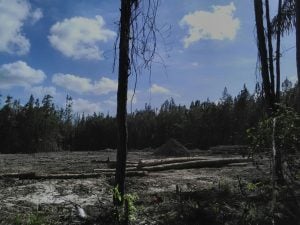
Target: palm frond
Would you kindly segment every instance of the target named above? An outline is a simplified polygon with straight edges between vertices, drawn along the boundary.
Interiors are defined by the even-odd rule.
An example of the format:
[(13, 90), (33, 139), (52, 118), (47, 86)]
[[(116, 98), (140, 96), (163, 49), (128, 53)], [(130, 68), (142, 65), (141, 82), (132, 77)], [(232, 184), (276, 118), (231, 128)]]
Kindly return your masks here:
[(279, 19), (278, 14), (273, 18), (272, 23), (272, 32), (275, 36), (279, 28), (282, 35), (288, 34), (292, 31), (293, 31), (296, 25), (296, 12), (295, 1), (297, 0), (285, 0), (283, 3), (281, 11), (281, 20), (279, 23)]

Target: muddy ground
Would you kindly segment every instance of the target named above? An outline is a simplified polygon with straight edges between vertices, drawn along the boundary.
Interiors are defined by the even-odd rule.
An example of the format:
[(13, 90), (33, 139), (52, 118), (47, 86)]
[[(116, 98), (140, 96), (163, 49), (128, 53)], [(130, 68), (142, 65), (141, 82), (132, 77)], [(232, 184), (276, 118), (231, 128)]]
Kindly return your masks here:
[[(253, 163), (217, 168), (186, 169), (182, 170), (171, 170), (159, 172), (152, 172), (143, 177), (127, 177), (127, 192), (136, 194), (139, 198), (135, 204), (137, 209), (136, 220), (131, 223), (136, 224), (217, 224), (214, 216), (222, 216), (221, 220), (227, 224), (236, 224), (234, 214), (241, 213), (241, 201), (239, 197), (231, 197), (241, 195), (241, 185), (254, 184), (268, 178), (268, 162), (261, 166), (259, 171)], [(104, 176), (99, 178), (61, 180), (57, 179), (46, 180), (23, 180), (8, 178), (0, 179), (0, 224), (112, 224), (114, 219), (112, 204), (112, 191), (113, 177)], [(97, 168), (107, 168), (107, 163), (98, 163), (109, 158), (115, 160), (115, 150), (110, 150), (94, 152), (65, 152), (29, 154), (0, 155), (0, 174), (8, 173), (35, 172), (39, 174), (84, 173), (90, 173)], [(146, 159), (155, 158), (150, 151), (130, 151), (127, 160), (136, 162), (140, 159)], [(195, 156), (202, 156), (210, 159), (217, 158), (231, 157), (234, 155), (226, 154), (218, 155), (196, 150), (191, 153)], [(88, 216), (88, 220), (82, 220), (78, 215), (77, 206), (83, 207)], [(209, 213), (206, 208), (216, 210)]]

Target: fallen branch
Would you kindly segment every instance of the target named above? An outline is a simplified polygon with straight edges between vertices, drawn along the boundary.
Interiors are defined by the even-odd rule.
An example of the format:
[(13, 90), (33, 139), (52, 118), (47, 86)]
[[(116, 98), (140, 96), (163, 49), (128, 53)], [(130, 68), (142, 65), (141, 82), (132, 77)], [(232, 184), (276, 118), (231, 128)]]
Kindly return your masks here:
[(221, 167), (229, 164), (236, 163), (248, 162), (251, 160), (247, 159), (238, 159), (234, 158), (232, 159), (228, 159), (208, 160), (200, 160), (184, 162), (175, 163), (169, 164), (165, 164), (153, 166), (143, 167), (142, 169), (145, 171), (160, 171), (174, 169), (189, 169), (196, 168), (215, 167)]
[(205, 158), (201, 157), (179, 157), (175, 158), (170, 158), (158, 159), (140, 160), (137, 166), (139, 168), (151, 166), (154, 166), (164, 164), (168, 164), (180, 162), (184, 162), (200, 160), (205, 160)]

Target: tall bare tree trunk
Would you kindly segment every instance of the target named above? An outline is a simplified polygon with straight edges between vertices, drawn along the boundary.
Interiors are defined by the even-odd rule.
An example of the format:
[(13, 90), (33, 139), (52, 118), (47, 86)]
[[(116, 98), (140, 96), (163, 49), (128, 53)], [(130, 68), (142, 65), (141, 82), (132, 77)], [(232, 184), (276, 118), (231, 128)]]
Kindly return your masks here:
[(282, 162), (281, 151), (277, 149), (276, 138), (276, 127), (277, 119), (275, 118), (273, 118), (272, 123), (272, 152), (273, 170), (272, 178), (273, 182), (273, 185), (278, 185), (276, 184), (282, 185), (284, 182), (284, 178), (282, 168)]
[(296, 54), (297, 70), (298, 81), (298, 85), (299, 87), (300, 77), (300, 0), (295, 0), (296, 4)]
[[(277, 36), (276, 39), (276, 101), (279, 102), (280, 102), (280, 81), (281, 77), (280, 70), (280, 55), (281, 37), (281, 29), (279, 25), (278, 28), (276, 35)], [(282, 18), (281, 12), (282, 8), (282, 0), (279, 0), (278, 5), (278, 24), (281, 24)]]
[(125, 176), (126, 170), (127, 148), (127, 144), (128, 140), (127, 135), (127, 102), (128, 80), (130, 65), (129, 52), (130, 30), (131, 8), (131, 0), (121, 0), (121, 7), (120, 30), (119, 57), (119, 70), (118, 81), (117, 104), (117, 113), (118, 135), (117, 163), (116, 166), (115, 182), (118, 187), (120, 193), (123, 201), (123, 197), (125, 192)]
[(263, 5), (262, 0), (254, 0), (255, 18), (256, 22), (257, 38), (257, 44), (258, 48), (261, 67), (261, 71), (265, 96), (266, 101), (267, 105), (267, 111), (269, 115), (271, 113), (274, 106), (274, 96), (272, 96), (271, 87), (269, 76), (268, 55), (266, 44), (265, 32), (263, 20)]
[(268, 52), (269, 69), (270, 81), (270, 91), (273, 96), (275, 92), (275, 80), (273, 58), (273, 54), (272, 35), (272, 29), (270, 17), (269, 2), (269, 0), (265, 0), (266, 17), (267, 25), (267, 34)]

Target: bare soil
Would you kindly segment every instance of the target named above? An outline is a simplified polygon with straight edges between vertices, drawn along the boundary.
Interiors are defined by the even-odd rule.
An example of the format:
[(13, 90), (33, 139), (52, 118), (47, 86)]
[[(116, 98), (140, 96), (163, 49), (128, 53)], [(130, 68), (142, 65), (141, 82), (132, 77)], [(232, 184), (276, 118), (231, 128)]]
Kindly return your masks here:
[[(268, 178), (268, 164), (261, 166), (259, 171), (253, 163), (243, 164), (218, 168), (210, 168), (175, 170), (171, 170), (160, 172), (150, 172), (148, 176), (140, 177), (129, 177), (126, 184), (127, 192), (136, 194), (139, 198), (136, 203), (137, 209), (136, 219), (132, 224), (169, 224), (191, 224), (218, 224), (215, 219), (215, 215), (227, 215), (222, 220), (227, 220), (234, 224), (234, 220), (229, 217), (236, 213), (241, 207), (239, 197), (232, 197), (239, 195), (240, 185), (238, 178), (243, 178), (239, 181), (243, 183), (256, 182)], [(40, 224), (112, 224), (114, 217), (112, 208), (112, 190), (114, 177), (103, 176), (99, 178), (78, 179), (58, 180), (60, 179), (39, 180), (0, 179), (0, 224), (33, 224), (32, 219), (40, 220)], [(107, 159), (115, 160), (115, 150), (106, 150), (95, 152), (64, 152), (29, 154), (13, 154), (0, 155), (0, 174), (10, 173), (33, 172), (40, 174), (83, 173), (90, 173), (97, 168), (108, 168), (106, 163), (98, 163)], [(148, 159), (155, 158), (151, 151), (131, 151), (128, 155), (128, 161), (137, 162), (141, 159)], [(230, 154), (215, 155), (202, 151), (194, 150), (191, 155), (204, 157), (210, 159), (229, 157), (234, 157)], [(88, 216), (88, 220), (83, 220), (77, 215), (76, 206), (79, 206), (85, 210)], [(220, 204), (216, 200), (222, 200), (222, 213), (218, 211), (221, 207), (217, 207), (215, 212), (209, 213), (205, 208)], [(189, 214), (190, 218), (184, 218)], [(224, 211), (224, 207), (229, 209)]]

